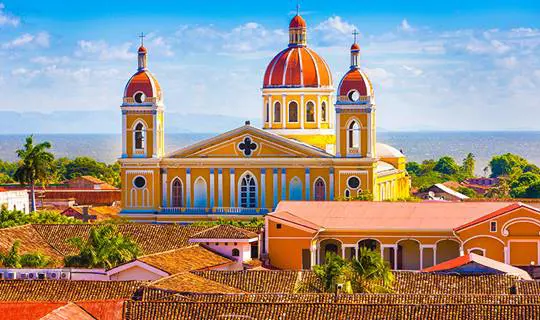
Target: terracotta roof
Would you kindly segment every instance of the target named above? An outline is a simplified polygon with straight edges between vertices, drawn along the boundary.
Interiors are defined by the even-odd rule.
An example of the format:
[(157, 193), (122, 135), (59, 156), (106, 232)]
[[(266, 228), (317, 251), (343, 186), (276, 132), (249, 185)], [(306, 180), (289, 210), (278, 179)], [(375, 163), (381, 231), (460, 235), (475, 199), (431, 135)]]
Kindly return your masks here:
[(192, 239), (249, 239), (256, 238), (259, 236), (254, 232), (240, 228), (230, 225), (218, 225), (197, 233), (190, 237)]
[(525, 280), (532, 280), (529, 274), (525, 271), (521, 269), (512, 266), (483, 256), (471, 253), (444, 262), (434, 266), (426, 268), (422, 271), (427, 272), (450, 272), (455, 269), (466, 265), (471, 263), (475, 263), (494, 270), (495, 271), (506, 274), (513, 275)]
[(0, 252), (5, 253), (9, 251), (16, 240), (20, 241), (19, 253), (22, 254), (32, 252), (40, 252), (48, 256), (54, 260), (52, 266), (54, 267), (63, 266), (63, 255), (46, 241), (33, 227), (32, 225), (20, 226), (0, 229)]
[(492, 212), (486, 214), (481, 216), (474, 220), (459, 226), (454, 229), (456, 232), (463, 229), (492, 219), (521, 207), (525, 207), (538, 213), (540, 213), (540, 209), (521, 203), (513, 203), (504, 207)]
[(4, 280), (0, 282), (0, 301), (75, 301), (96, 300), (127, 299), (131, 298), (135, 291), (146, 283), (141, 281), (98, 281), (60, 280), (33, 280), (29, 281), (23, 280)]
[(90, 314), (96, 319), (103, 320), (120, 320), (124, 318), (122, 312), (124, 299), (120, 299), (118, 300), (109, 300), (87, 301), (79, 301), (75, 303), (82, 308)]
[(516, 284), (516, 290), (518, 294), (529, 295), (533, 295), (540, 296), (540, 282), (538, 281), (517, 281)]
[(183, 272), (171, 276), (160, 279), (150, 284), (150, 286), (157, 288), (169, 290), (173, 290), (177, 292), (215, 293), (242, 293), (242, 290), (229, 286), (222, 283), (205, 278), (189, 272)]
[[(205, 229), (207, 227), (183, 226), (175, 224), (163, 224), (159, 225), (147, 224), (118, 224), (118, 229), (124, 236), (128, 236), (138, 244), (143, 254), (150, 254), (172, 250), (192, 245), (188, 241), (192, 235)], [(88, 237), (89, 232), (93, 225), (85, 224), (74, 225), (56, 224), (36, 224), (32, 226), (43, 239), (63, 255), (73, 254), (77, 253), (77, 249), (66, 243), (66, 240), (75, 237), (80, 237), (84, 238)]]
[(276, 217), (296, 223), (301, 219), (309, 221), (326, 229), (381, 230), (445, 231), (450, 232), (456, 227), (484, 216), (490, 213), (509, 206), (509, 203), (499, 202), (462, 202), (458, 203), (444, 202), (380, 202), (358, 201), (331, 201), (325, 202), (303, 201), (281, 201), (274, 212), (269, 214), (268, 217)]
[(75, 303), (69, 302), (68, 303), (52, 311), (39, 320), (63, 320), (70, 319), (87, 320), (91, 320), (96, 319)]
[(10, 302), (0, 301), (0, 319), (4, 319), (9, 320), (13, 319), (22, 320), (33, 320), (40, 319), (56, 309), (65, 305), (65, 302), (52, 302), (48, 301), (34, 302), (24, 302), (20, 301), (14, 302)]
[(304, 287), (312, 292), (320, 291), (320, 289), (312, 289), (319, 285), (313, 273), (308, 271), (286, 271), (266, 270), (262, 271), (258, 270), (247, 270), (243, 271), (207, 271), (191, 272), (194, 274), (201, 277), (224, 284), (225, 285), (239, 289), (245, 292), (258, 293), (291, 293), (298, 289), (298, 282), (302, 283)]
[(186, 271), (191, 271), (205, 269), (228, 264), (235, 263), (234, 261), (203, 247), (195, 244), (194, 246), (186, 247), (139, 257), (137, 260), (144, 262), (152, 266), (162, 270), (170, 274), (174, 274)]
[(160, 319), (164, 318), (185, 319), (266, 319), (309, 320), (346, 319), (480, 319), (521, 319), (525, 314), (527, 318), (534, 319), (540, 317), (540, 305), (510, 305), (490, 304), (484, 305), (456, 304), (440, 305), (436, 304), (428, 305), (353, 304), (317, 303), (232, 303), (162, 302), (139, 302), (127, 301), (124, 306), (125, 319)]
[(347, 96), (351, 90), (357, 90), (361, 97), (373, 96), (373, 88), (370, 80), (365, 72), (358, 68), (355, 68), (350, 70), (345, 74), (340, 83), (338, 87), (338, 92), (339, 96)]
[(277, 293), (258, 293), (224, 294), (178, 293), (168, 292), (168, 294), (159, 296), (147, 296), (147, 299), (140, 299), (143, 301), (179, 301), (183, 301), (206, 302), (231, 302), (254, 303), (321, 303), (364, 304), (496, 304), (540, 304), (540, 295), (508, 294), (494, 294), (490, 295), (482, 294), (462, 294), (450, 295), (440, 294), (436, 295), (426, 294), (396, 294), (392, 293), (388, 294), (379, 293), (375, 294), (341, 294), (337, 295), (333, 293), (303, 293), (299, 294), (293, 293), (289, 294)]

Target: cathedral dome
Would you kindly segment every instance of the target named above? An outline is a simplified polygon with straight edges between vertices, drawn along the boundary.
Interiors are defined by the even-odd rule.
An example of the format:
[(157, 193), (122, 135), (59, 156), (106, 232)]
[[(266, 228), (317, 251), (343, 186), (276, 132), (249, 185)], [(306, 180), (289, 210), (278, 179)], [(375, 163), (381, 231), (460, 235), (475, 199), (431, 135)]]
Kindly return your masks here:
[(147, 98), (156, 98), (160, 101), (162, 95), (160, 85), (154, 76), (147, 70), (147, 50), (142, 44), (138, 50), (138, 71), (131, 77), (126, 85), (124, 92), (124, 98), (133, 98), (136, 103), (142, 103)]
[(359, 62), (360, 46), (355, 42), (351, 47), (351, 66), (349, 71), (343, 77), (338, 87), (338, 101), (355, 103), (359, 101), (366, 100), (374, 95), (372, 84), (365, 72), (360, 69)]
[(330, 70), (326, 62), (314, 51), (307, 47), (307, 33), (306, 22), (298, 13), (291, 21), (289, 27), (289, 46), (277, 54), (271, 61), (266, 69), (263, 82), (263, 88), (296, 87), (332, 87), (332, 79)]

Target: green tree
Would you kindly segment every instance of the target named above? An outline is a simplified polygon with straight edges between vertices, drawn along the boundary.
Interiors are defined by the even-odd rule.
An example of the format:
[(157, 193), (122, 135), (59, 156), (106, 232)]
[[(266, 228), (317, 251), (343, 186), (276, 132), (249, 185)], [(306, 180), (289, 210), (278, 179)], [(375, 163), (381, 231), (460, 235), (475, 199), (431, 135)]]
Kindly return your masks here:
[(470, 178), (474, 177), (475, 165), (475, 158), (473, 154), (472, 153), (468, 153), (466, 157), (463, 160), (461, 170), (465, 178)]
[(442, 157), (438, 160), (433, 168), (433, 170), (444, 174), (451, 175), (452, 175), (458, 172), (459, 168), (458, 164), (457, 164), (453, 158), (448, 156), (443, 156), (445, 157)]
[(45, 255), (40, 252), (31, 252), (20, 255), (19, 251), (20, 245), (20, 241), (16, 240), (7, 254), (0, 254), (0, 260), (3, 266), (9, 268), (22, 268), (26, 267), (31, 268), (41, 268), (49, 266), (54, 262), (51, 258)]
[(11, 227), (28, 224), (78, 224), (83, 222), (74, 218), (65, 216), (57, 212), (53, 211), (43, 210), (37, 211), (27, 214), (21, 211), (15, 210), (8, 210), (5, 206), (0, 209), (0, 228), (4, 228)]
[(517, 155), (508, 153), (498, 156), (494, 156), (489, 163), (489, 167), (491, 171), (491, 177), (507, 176), (511, 176), (517, 174), (522, 171), (524, 167), (528, 166), (528, 162), (523, 158)]
[(461, 193), (470, 198), (474, 198), (478, 197), (478, 196), (475, 190), (467, 187), (460, 187), (456, 190), (460, 193)]
[(26, 142), (23, 148), (16, 151), (20, 160), (17, 169), (14, 174), (14, 179), (23, 184), (30, 184), (31, 202), (31, 211), (36, 211), (35, 194), (35, 187), (36, 183), (47, 183), (52, 175), (52, 164), (54, 160), (54, 155), (46, 150), (51, 149), (51, 145), (48, 141), (34, 145), (33, 136), (31, 135), (26, 138)]
[(111, 268), (119, 264), (135, 259), (139, 255), (140, 250), (137, 244), (128, 237), (123, 236), (118, 230), (118, 226), (111, 224), (107, 224), (96, 226), (91, 228), (88, 239), (83, 239), (78, 237), (69, 239), (68, 242), (79, 250), (78, 255), (65, 256), (65, 265), (69, 267), (102, 268)]
[(525, 192), (525, 198), (540, 198), (540, 182), (536, 182), (528, 187), (527, 188)]
[[(346, 278), (346, 268), (348, 268), (348, 262), (343, 259), (339, 256), (332, 252), (327, 252), (326, 255), (324, 264), (314, 266), (313, 270), (315, 274), (319, 279), (322, 283), (323, 288), (325, 292), (333, 293), (337, 291), (337, 284), (344, 284), (349, 281)], [(350, 281), (349, 286), (350, 288)]]
[(358, 259), (353, 259), (351, 265), (353, 272), (351, 281), (355, 292), (364, 293), (387, 293), (392, 292), (393, 288), (392, 285), (395, 279), (388, 262), (384, 261), (380, 253), (369, 249), (365, 247), (360, 247), (358, 254)]
[(409, 174), (417, 176), (421, 175), (422, 171), (422, 169), (421, 165), (416, 162), (407, 162), (406, 165), (406, 169)]
[(64, 160), (60, 163), (58, 163), (57, 170), (62, 172), (65, 179), (70, 179), (87, 175), (95, 177), (112, 185), (119, 186), (120, 184), (120, 167), (117, 163), (110, 165), (95, 160), (89, 157), (78, 157), (69, 162)]
[(254, 217), (249, 220), (243, 221), (245, 220), (234, 220), (219, 218), (218, 220), (208, 221), (198, 221), (191, 224), (191, 225), (196, 226), (211, 227), (219, 225), (231, 225), (236, 227), (245, 228), (262, 228), (264, 225), (264, 219)]

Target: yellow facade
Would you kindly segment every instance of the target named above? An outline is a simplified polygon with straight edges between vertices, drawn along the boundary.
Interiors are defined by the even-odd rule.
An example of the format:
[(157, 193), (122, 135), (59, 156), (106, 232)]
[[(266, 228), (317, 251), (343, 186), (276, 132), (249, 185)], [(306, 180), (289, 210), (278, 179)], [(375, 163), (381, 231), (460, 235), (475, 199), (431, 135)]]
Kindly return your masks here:
[[(281, 200), (329, 200), (350, 199), (371, 193), (375, 201), (394, 200), (409, 196), (410, 182), (406, 172), (404, 155), (392, 147), (376, 143), (375, 101), (372, 96), (344, 102), (342, 98), (336, 97), (329, 68), (323, 60), (305, 47), (306, 40), (293, 35), (288, 51), (301, 56), (300, 67), (289, 66), (289, 57), (285, 61), (285, 71), (275, 80), (271, 80), (271, 71), (262, 92), (262, 106), (263, 128), (259, 129), (248, 124), (225, 133), (165, 155), (164, 146), (164, 107), (160, 86), (146, 68), (146, 47), (139, 48), (139, 71), (128, 84), (122, 107), (123, 121), (123, 152), (120, 160), (122, 181), (122, 215), (137, 221), (153, 221), (162, 222), (189, 221), (227, 216), (233, 218), (247, 218), (272, 211)], [(285, 84), (288, 76), (301, 82), (294, 85)], [(305, 27), (294, 27), (291, 32), (305, 32)], [(315, 64), (308, 73), (308, 62)], [(352, 129), (351, 121), (359, 124)], [(284, 85), (272, 83), (283, 80)]]

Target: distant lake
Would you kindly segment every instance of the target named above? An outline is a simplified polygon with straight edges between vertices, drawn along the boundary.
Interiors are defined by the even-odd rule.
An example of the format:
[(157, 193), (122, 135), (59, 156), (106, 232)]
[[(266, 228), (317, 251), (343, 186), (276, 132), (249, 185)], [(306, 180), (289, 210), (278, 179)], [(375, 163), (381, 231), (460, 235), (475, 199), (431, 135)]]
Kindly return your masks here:
[[(540, 165), (540, 132), (378, 132), (378, 142), (387, 143), (403, 151), (410, 161), (421, 161), (425, 159), (437, 158), (444, 155), (450, 155), (460, 162), (469, 152), (473, 153), (477, 160), (477, 173), (480, 174), (492, 156), (509, 152), (523, 156), (531, 162)], [(112, 134), (98, 134), (94, 135), (82, 134), (48, 134), (35, 136), (38, 141), (47, 140), (53, 144), (53, 151), (57, 157), (65, 157), (88, 156), (107, 163), (113, 162), (121, 154), (121, 136)], [(16, 159), (15, 150), (24, 144), (25, 135), (0, 135), (0, 160), (14, 161)], [(166, 138), (166, 151), (170, 152), (203, 139), (213, 136), (215, 134), (168, 134)]]

